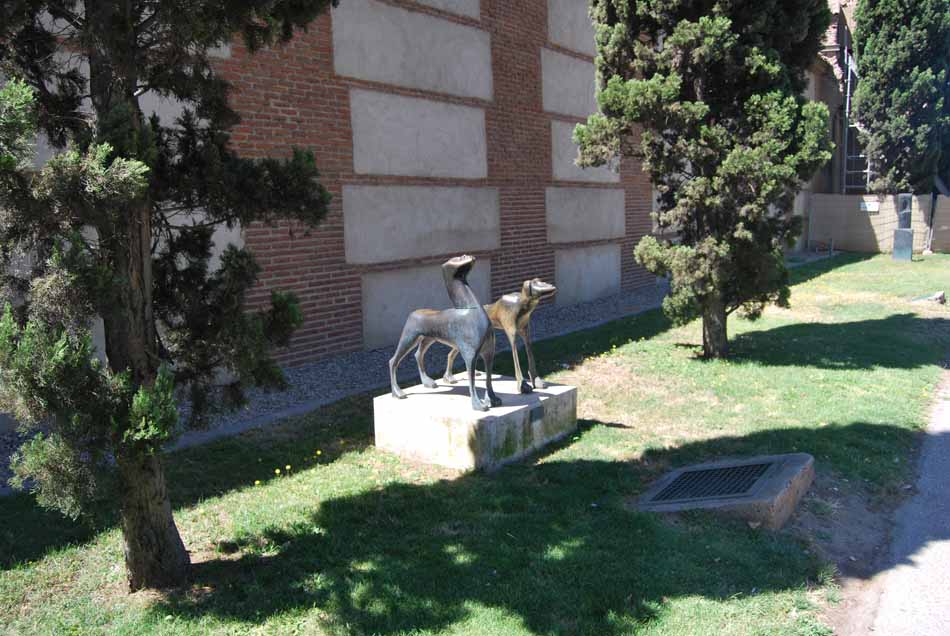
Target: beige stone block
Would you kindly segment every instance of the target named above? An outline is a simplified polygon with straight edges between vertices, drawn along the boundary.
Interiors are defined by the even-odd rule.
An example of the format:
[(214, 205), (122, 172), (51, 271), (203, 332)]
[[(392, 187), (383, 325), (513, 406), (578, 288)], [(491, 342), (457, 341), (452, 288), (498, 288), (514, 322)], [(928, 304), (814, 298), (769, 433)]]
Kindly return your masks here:
[(480, 0), (416, 0), (421, 4), (427, 5), (447, 12), (472, 18), (476, 20), (480, 20)]
[[(334, 69), (338, 75), (400, 86), (488, 100), (492, 98), (493, 84), (490, 35), (485, 31), (428, 14), (397, 7), (372, 0), (347, 0), (332, 10), (333, 23)], [(434, 0), (428, 3), (441, 9), (478, 14), (478, 4)]]
[(548, 242), (553, 243), (566, 243), (621, 238), (625, 235), (625, 191), (620, 189), (548, 187), (546, 191), (546, 216)]
[[(547, 388), (525, 395), (518, 392), (518, 386), (512, 377), (493, 376), (494, 389), (503, 404), (486, 412), (472, 409), (467, 383), (449, 385), (441, 381), (436, 389), (428, 389), (420, 385), (406, 389), (406, 399), (395, 399), (388, 393), (373, 399), (375, 444), (379, 448), (410, 460), (462, 470), (493, 469), (518, 460), (573, 432), (577, 426), (576, 403), (576, 387), (549, 383)], [(484, 378), (476, 381), (480, 397), (484, 395)]]
[(487, 147), (484, 109), (360, 89), (352, 89), (350, 95), (354, 166), (355, 173), (363, 174), (481, 179), (487, 177)]
[(592, 63), (542, 47), (541, 51), (542, 73), (542, 87), (543, 107), (545, 111), (586, 118), (589, 115), (597, 111), (595, 67)]
[(588, 3), (581, 0), (548, 0), (548, 35), (551, 42), (563, 47), (592, 57), (596, 55), (595, 34), (593, 25), (588, 14)]
[(555, 255), (555, 273), (557, 290), (556, 303), (561, 306), (581, 303), (612, 295), (620, 292), (621, 276), (621, 254), (619, 244), (556, 250)]
[[(367, 273), (362, 276), (363, 347), (368, 350), (394, 345), (398, 340), (408, 315), (414, 310), (422, 308), (443, 309), (451, 306), (442, 276), (440, 264), (386, 271)], [(490, 302), (491, 259), (478, 259), (469, 276), (469, 282), (477, 297), (484, 303)]]
[(414, 186), (379, 186), (347, 185), (343, 189), (344, 229), (347, 262), (357, 264), (380, 263), (435, 255), (488, 250), (498, 248), (500, 243), (499, 194), (496, 188)]

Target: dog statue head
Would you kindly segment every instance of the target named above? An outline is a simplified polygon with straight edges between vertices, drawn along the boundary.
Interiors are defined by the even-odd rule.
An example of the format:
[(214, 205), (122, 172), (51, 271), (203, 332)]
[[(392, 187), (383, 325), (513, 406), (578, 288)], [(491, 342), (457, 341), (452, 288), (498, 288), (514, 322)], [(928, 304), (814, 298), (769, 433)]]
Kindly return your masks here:
[(461, 255), (448, 260), (442, 265), (443, 275), (447, 283), (453, 279), (465, 282), (469, 273), (475, 262), (475, 257), (470, 255)]
[(522, 294), (532, 300), (539, 301), (555, 294), (557, 290), (555, 286), (545, 282), (538, 278), (535, 278), (524, 281), (522, 289)]

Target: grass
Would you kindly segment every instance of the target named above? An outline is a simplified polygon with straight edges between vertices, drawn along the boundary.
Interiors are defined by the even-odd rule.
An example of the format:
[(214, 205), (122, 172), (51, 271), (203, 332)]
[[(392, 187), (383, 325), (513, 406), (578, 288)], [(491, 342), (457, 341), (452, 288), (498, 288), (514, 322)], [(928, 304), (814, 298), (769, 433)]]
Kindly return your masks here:
[[(545, 455), (490, 475), (463, 475), (400, 461), (371, 447), (371, 395), (357, 396), (269, 429), (171, 454), (167, 462), (177, 521), (194, 562), (192, 586), (178, 592), (126, 594), (122, 591), (121, 540), (112, 518), (102, 513), (92, 526), (74, 524), (38, 510), (26, 495), (0, 500), (0, 625), (15, 634), (269, 634), (672, 635), (709, 634), (817, 636), (831, 633), (820, 621), (820, 605), (838, 596), (829, 566), (808, 549), (807, 537), (766, 531), (699, 513), (667, 518), (635, 512), (629, 504), (662, 470), (689, 462), (737, 454), (806, 451), (816, 456), (819, 470), (859, 484), (878, 497), (892, 497), (903, 485), (950, 342), (950, 311), (907, 300), (950, 286), (950, 257), (936, 255), (908, 265), (880, 258), (845, 256), (796, 269), (791, 309), (770, 309), (759, 322), (731, 321), (734, 357), (726, 361), (700, 361), (698, 324), (675, 329), (656, 311), (536, 345), (547, 378), (579, 385), (579, 433)], [(833, 507), (818, 504), (822, 516), (834, 516)]]

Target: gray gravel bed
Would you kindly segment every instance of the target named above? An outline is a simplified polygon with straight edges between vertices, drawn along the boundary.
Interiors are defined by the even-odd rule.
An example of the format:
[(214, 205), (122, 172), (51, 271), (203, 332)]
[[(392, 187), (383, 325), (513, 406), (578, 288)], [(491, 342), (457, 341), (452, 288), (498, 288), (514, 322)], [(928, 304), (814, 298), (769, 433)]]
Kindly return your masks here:
[[(319, 407), (355, 394), (388, 387), (388, 362), (395, 348), (389, 348), (336, 355), (313, 363), (284, 370), (290, 387), (286, 391), (272, 392), (252, 389), (247, 392), (248, 404), (240, 410), (215, 416), (207, 429), (188, 431), (179, 438), (174, 447), (179, 448), (200, 444), (274, 422), (283, 418), (305, 414)], [(534, 342), (594, 327), (659, 306), (667, 291), (665, 280), (655, 285), (586, 303), (564, 307), (548, 305), (537, 308), (532, 321), (532, 331)], [(0, 426), (0, 496), (10, 493), (6, 482), (10, 476), (8, 458), (24, 439), (14, 430), (7, 430)], [(432, 377), (438, 377), (444, 369), (447, 350), (443, 345), (434, 345), (427, 355), (427, 369)], [(418, 383), (414, 357), (409, 355), (399, 368), (398, 376), (403, 383)], [(498, 333), (498, 351), (507, 351), (509, 347), (506, 338)]]

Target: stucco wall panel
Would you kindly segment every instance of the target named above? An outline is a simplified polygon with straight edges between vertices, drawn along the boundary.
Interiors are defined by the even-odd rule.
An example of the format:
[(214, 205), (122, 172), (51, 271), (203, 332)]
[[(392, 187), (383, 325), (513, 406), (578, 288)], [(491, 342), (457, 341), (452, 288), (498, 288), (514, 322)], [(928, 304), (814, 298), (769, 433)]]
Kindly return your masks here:
[[(422, 13), (416, 12), (370, 0), (346, 0), (333, 10), (334, 70), (340, 75), (365, 80), (468, 97), (492, 99), (492, 78), (490, 36), (485, 31)], [(432, 2), (432, 6), (451, 5), (463, 11), (466, 3)]]
[(549, 243), (566, 243), (619, 238), (625, 236), (625, 192), (621, 189), (575, 188), (551, 187), (546, 189), (546, 209), (547, 235)]
[(347, 185), (343, 189), (343, 203), (347, 263), (371, 264), (466, 251), (482, 251), (499, 248), (499, 197), (497, 188)]
[(932, 247), (934, 252), (950, 253), (950, 197), (940, 196), (938, 199), (936, 211), (934, 218), (934, 233)]
[(484, 109), (359, 89), (353, 89), (350, 94), (351, 117), (353, 136), (354, 171), (359, 174), (470, 178), (478, 179), (487, 177), (487, 158)]
[(595, 94), (595, 69), (592, 63), (542, 47), (541, 52), (543, 108), (547, 111), (580, 117), (586, 117), (597, 110)]
[(574, 164), (578, 154), (578, 147), (573, 141), (572, 137), (575, 124), (558, 120), (552, 120), (551, 126), (553, 178), (557, 180), (564, 180), (611, 183), (619, 183), (621, 174), (610, 166), (582, 168)]
[(420, 3), (429, 6), (451, 13), (472, 18), (476, 20), (480, 19), (480, 0), (415, 0)]
[[(892, 252), (894, 230), (898, 227), (896, 196), (820, 194), (814, 192), (810, 197), (810, 217), (808, 222), (809, 242), (811, 246), (822, 245), (829, 246), (833, 243), (836, 250), (876, 253), (874, 252)], [(917, 252), (922, 251), (925, 245), (930, 207), (930, 196), (918, 196), (914, 198), (912, 212), (912, 227), (914, 231), (913, 249)], [(877, 211), (865, 211), (861, 209), (861, 202), (879, 206)]]
[[(369, 350), (392, 345), (397, 342), (409, 313), (419, 308), (444, 309), (451, 306), (445, 287), (439, 263), (426, 266), (364, 274), (362, 278), (363, 336), (364, 347)], [(478, 259), (469, 276), (469, 282), (477, 297), (484, 303), (489, 302), (491, 263), (489, 259)]]
[(556, 298), (558, 305), (570, 305), (593, 300), (621, 292), (621, 252), (620, 245), (602, 245), (597, 246), (558, 250), (555, 254), (556, 284), (558, 291)]
[(553, 43), (571, 50), (591, 56), (596, 56), (596, 48), (594, 38), (594, 29), (588, 14), (588, 2), (576, 0), (548, 0), (548, 23), (549, 39)]

